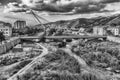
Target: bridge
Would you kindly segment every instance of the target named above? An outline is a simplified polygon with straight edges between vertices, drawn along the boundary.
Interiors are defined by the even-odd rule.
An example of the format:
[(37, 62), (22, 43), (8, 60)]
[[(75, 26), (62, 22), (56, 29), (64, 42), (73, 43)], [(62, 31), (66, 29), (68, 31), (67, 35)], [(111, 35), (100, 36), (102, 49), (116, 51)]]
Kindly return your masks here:
[(106, 36), (46, 36), (40, 35), (42, 36), (28, 36), (20, 37), (20, 39), (43, 39), (41, 38), (48, 39), (85, 39), (98, 38), (102, 38), (106, 39), (108, 37)]
[(42, 39), (44, 37), (45, 33), (43, 32), (39, 33), (37, 35), (33, 36), (21, 36), (18, 38), (23, 39)]
[(93, 35), (91, 36), (92, 35), (88, 36), (86, 35), (82, 36), (78, 35), (64, 36), (45, 36), (46, 32), (46, 28), (47, 29), (45, 25), (43, 24), (42, 23), (40, 19), (39, 21), (39, 18), (48, 22), (50, 22), (45, 19), (41, 17), (34, 13), (35, 12), (31, 10), (30, 9), (31, 13), (42, 26), (44, 30), (44, 32), (37, 34), (39, 35), (33, 36), (23, 36), (19, 38), (21, 39), (25, 39), (29, 40), (36, 39), (44, 39), (42, 38), (47, 39), (85, 39), (98, 38), (105, 38), (106, 40), (107, 36), (97, 36), (99, 35), (95, 36), (97, 35)]
[(40, 36), (22, 36), (24, 37), (20, 37), (20, 39), (42, 39), (44, 37)]
[(46, 36), (43, 38), (48, 39), (83, 39), (96, 38), (107, 38), (107, 36)]

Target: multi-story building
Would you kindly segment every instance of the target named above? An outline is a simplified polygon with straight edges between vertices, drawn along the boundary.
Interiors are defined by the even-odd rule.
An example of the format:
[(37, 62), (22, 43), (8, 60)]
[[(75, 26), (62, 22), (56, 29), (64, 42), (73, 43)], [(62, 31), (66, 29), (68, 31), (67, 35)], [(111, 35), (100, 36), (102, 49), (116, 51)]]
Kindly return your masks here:
[(104, 26), (97, 26), (93, 28), (93, 34), (96, 35), (106, 35), (106, 27)]
[(14, 24), (14, 28), (13, 26), (14, 29), (20, 29), (18, 30), (23, 29), (26, 27), (26, 21), (17, 20)]
[(75, 35), (79, 34), (79, 30), (77, 29), (73, 29), (72, 32), (72, 34), (76, 34)]
[(70, 22), (68, 26), (68, 28), (77, 28), (79, 25), (79, 20), (74, 20)]
[(43, 0), (44, 3), (50, 3), (51, 0)]
[(11, 24), (7, 23), (0, 23), (0, 32), (3, 32), (6, 37), (12, 36), (12, 29)]
[(84, 32), (85, 30), (85, 28), (81, 28), (80, 27), (79, 32)]
[(120, 34), (120, 27), (118, 26), (114, 27), (110, 27), (106, 29), (109, 31), (111, 31), (112, 34), (116, 36)]

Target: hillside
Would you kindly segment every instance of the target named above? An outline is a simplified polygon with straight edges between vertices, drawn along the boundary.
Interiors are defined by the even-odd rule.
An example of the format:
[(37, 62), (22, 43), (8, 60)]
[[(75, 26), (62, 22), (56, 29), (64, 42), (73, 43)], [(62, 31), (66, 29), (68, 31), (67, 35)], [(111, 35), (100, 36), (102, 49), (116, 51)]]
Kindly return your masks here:
[[(77, 28), (81, 27), (88, 28), (89, 26), (89, 28), (94, 26), (107, 25), (120, 25), (120, 15), (111, 15), (113, 16), (103, 17), (102, 16), (88, 19), (86, 18), (81, 18), (70, 20), (65, 20), (67, 21), (61, 20), (63, 21), (58, 21), (50, 23), (45, 24), (45, 25), (49, 25), (53, 26), (53, 24), (56, 26), (61, 25), (62, 27), (66, 26), (70, 28), (73, 27), (79, 27)], [(39, 26), (41, 25), (37, 25), (35, 26)]]
[(75, 58), (72, 53), (68, 53), (69, 50), (65, 52), (64, 50), (60, 49), (55, 52), (52, 52), (48, 54), (41, 58), (43, 58), (42, 60), (37, 63), (28, 71), (24, 74), (20, 75), (18, 80), (90, 80), (88, 79), (93, 80), (105, 80), (108, 78), (101, 72), (97, 72), (97, 69), (95, 70), (91, 68), (90, 68), (85, 64), (84, 68), (83, 66), (82, 68), (83, 64), (82, 65), (81, 61), (80, 57)]
[(1, 23), (5, 23), (6, 22), (0, 21), (0, 25)]

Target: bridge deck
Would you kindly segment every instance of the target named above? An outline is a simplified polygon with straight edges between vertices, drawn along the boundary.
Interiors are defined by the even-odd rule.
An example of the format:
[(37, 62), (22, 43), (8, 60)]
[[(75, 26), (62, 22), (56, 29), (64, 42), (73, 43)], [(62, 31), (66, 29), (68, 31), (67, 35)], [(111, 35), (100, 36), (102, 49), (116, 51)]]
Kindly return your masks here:
[(46, 39), (77, 39), (90, 38), (106, 38), (108, 36), (45, 36)]
[[(44, 38), (49, 39), (77, 39), (90, 38), (106, 38), (108, 36), (45, 36), (44, 37)], [(25, 37), (20, 37), (20, 39), (39, 39), (43, 38), (43, 37), (43, 36), (41, 36), (37, 37), (39, 36), (29, 36)]]
[(20, 39), (40, 39), (40, 37), (36, 36), (28, 36), (24, 37), (20, 37)]

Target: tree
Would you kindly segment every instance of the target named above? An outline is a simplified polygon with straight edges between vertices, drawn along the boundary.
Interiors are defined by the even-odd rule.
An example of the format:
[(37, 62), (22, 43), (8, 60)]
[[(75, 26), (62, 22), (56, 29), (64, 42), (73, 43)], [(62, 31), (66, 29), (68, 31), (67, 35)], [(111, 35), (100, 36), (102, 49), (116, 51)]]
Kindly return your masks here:
[(56, 32), (55, 28), (51, 28), (48, 32), (48, 36), (49, 34), (50, 36), (54, 34)]
[(0, 32), (0, 42), (4, 41), (5, 40), (5, 36), (4, 36), (3, 32)]
[(113, 35), (113, 34), (109, 29), (107, 32), (108, 35)]

